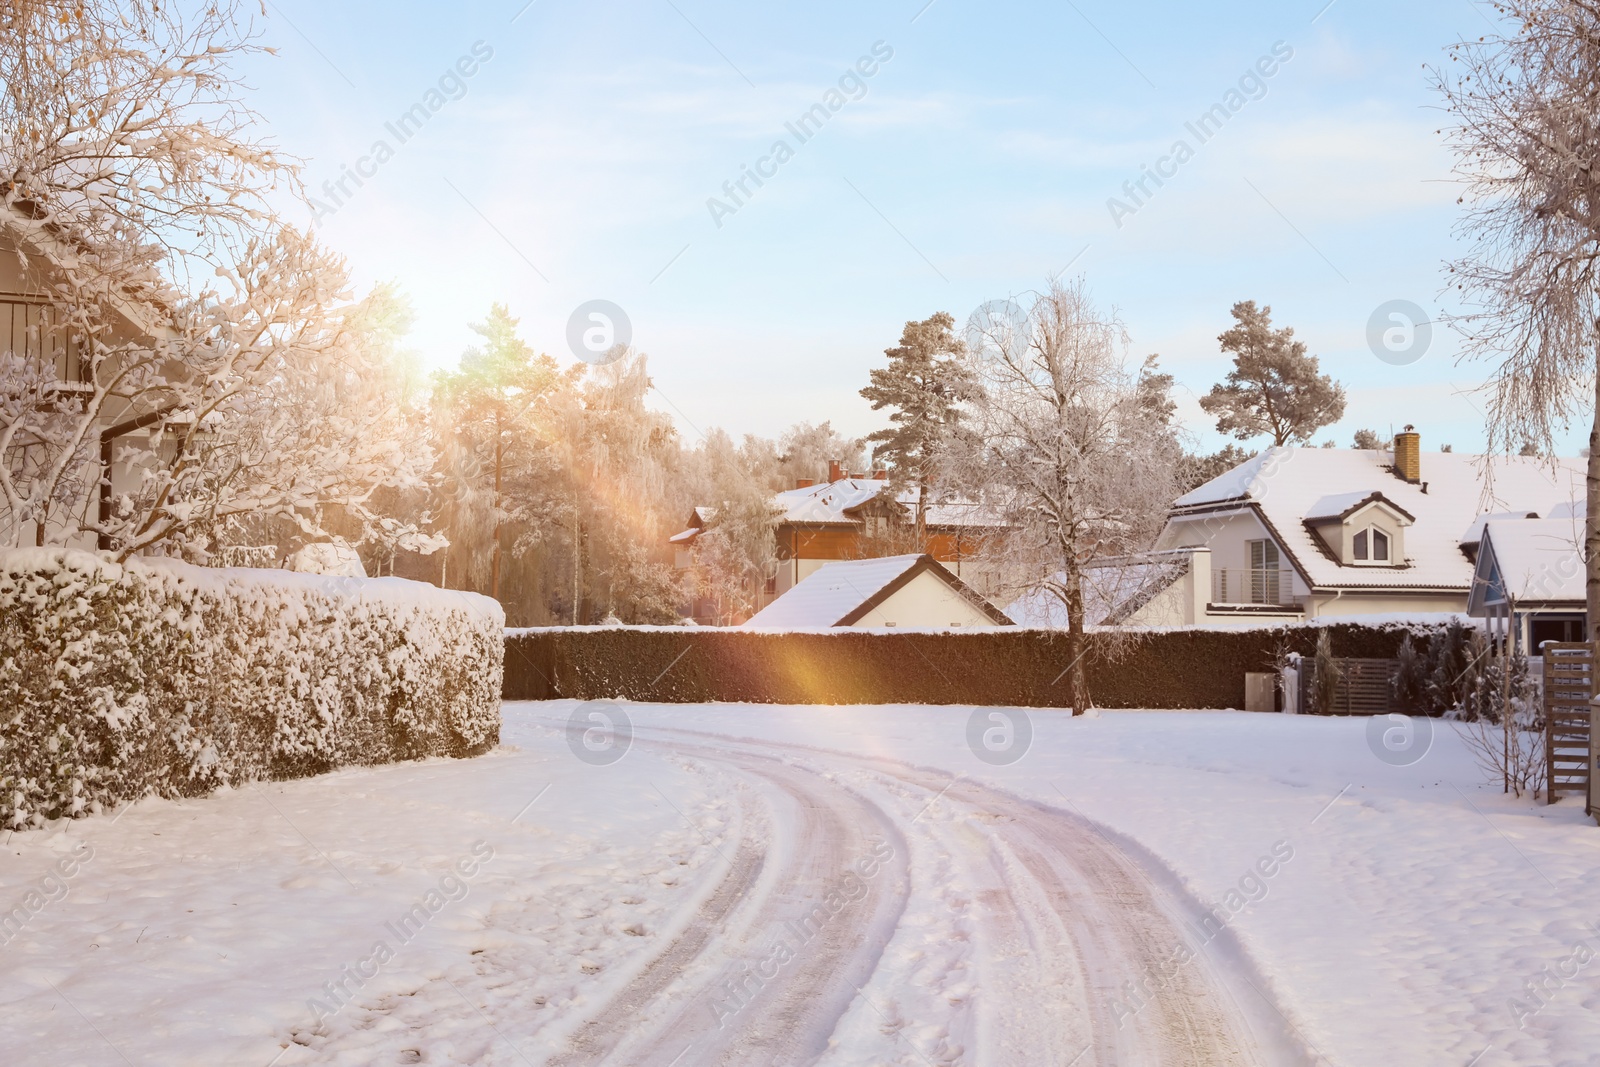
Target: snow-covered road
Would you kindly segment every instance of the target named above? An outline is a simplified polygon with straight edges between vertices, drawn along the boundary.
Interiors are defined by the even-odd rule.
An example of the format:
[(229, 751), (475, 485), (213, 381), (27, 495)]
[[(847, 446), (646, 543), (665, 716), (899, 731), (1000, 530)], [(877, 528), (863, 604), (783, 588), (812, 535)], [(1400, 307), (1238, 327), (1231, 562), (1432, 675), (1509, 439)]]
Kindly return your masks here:
[(972, 709), (623, 706), (634, 721), (632, 747), (588, 752), (566, 727), (573, 703), (508, 705), (504, 747), (486, 757), (350, 771), (179, 803), (148, 801), (121, 813), (7, 838), (0, 859), (0, 1063), (99, 1064), (831, 1065), (1192, 1064), (1600, 1064), (1600, 966), (1582, 946), (1600, 949), (1600, 832), (1567, 805), (1539, 809), (1486, 790), (1447, 727), (1424, 759), (1401, 768), (1373, 755), (1360, 722), (1222, 713), (1110, 713), (1095, 721), (1031, 711), (1032, 747), (1013, 764), (977, 758)]

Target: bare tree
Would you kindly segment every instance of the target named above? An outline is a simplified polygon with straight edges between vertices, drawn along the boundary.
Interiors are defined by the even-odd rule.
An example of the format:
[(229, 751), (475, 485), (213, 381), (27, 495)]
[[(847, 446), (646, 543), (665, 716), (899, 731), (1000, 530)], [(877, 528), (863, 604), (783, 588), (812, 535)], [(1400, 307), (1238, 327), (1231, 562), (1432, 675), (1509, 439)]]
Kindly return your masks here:
[(1600, 3), (1595, 0), (1504, 0), (1496, 6), (1507, 29), (1452, 46), (1450, 65), (1434, 73), (1452, 123), (1445, 131), (1456, 156), (1466, 210), (1457, 230), (1472, 243), (1468, 254), (1450, 266), (1451, 279), (1465, 310), (1452, 323), (1464, 335), (1464, 358), (1494, 362), (1487, 413), (1490, 449), (1511, 454), (1530, 442), (1541, 454), (1554, 455), (1554, 435), (1575, 417), (1590, 416), (1585, 544), (1590, 639), (1600, 637), (1600, 403), (1600, 279), (1595, 270), (1600, 257)]
[(1092, 706), (1085, 673), (1088, 565), (1129, 559), (1151, 544), (1178, 489), (1179, 446), (1164, 405), (1154, 402), (1147, 378), (1155, 373), (1152, 361), (1131, 368), (1127, 356), (1127, 333), (1117, 315), (1100, 312), (1081, 279), (1065, 286), (1055, 281), (1031, 306), (1026, 339), (996, 338), (973, 363), (983, 391), (974, 403), (970, 424), (976, 441), (963, 462), (964, 477), (1012, 529), (994, 547), (1021, 592), (1044, 593), (1060, 601), (1067, 615), (1067, 701), (1078, 715)]

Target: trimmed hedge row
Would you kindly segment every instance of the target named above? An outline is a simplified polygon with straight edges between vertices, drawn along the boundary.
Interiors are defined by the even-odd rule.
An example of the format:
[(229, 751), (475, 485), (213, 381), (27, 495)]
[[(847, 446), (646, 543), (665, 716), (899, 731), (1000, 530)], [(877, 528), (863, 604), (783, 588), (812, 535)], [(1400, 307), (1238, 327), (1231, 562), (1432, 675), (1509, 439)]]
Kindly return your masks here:
[[(664, 702), (742, 702), (804, 704), (900, 703), (1054, 707), (1064, 699), (1063, 672), (1068, 663), (1065, 635), (1059, 631), (1013, 628), (962, 632), (892, 632), (843, 629), (831, 632), (772, 632), (718, 629), (608, 627), (517, 630), (507, 633), (504, 694), (507, 699), (627, 699)], [(1421, 651), (1439, 626), (1428, 624), (1330, 624), (1264, 629), (1196, 629), (1152, 631), (1130, 636), (1093, 635), (1086, 663), (1090, 691), (1097, 707), (1243, 708), (1246, 672), (1269, 671), (1280, 648), (1312, 657), (1319, 631), (1328, 630), (1336, 657), (1391, 658), (1408, 632)]]
[(21, 827), (148, 795), (193, 796), (251, 780), (298, 778), (346, 765), (368, 765), (428, 756), (469, 756), (498, 742), (504, 616), (497, 602), (402, 580), (329, 578), (278, 571), (208, 570), (160, 560), (115, 563), (91, 553), (42, 549), (0, 551), (0, 826)]

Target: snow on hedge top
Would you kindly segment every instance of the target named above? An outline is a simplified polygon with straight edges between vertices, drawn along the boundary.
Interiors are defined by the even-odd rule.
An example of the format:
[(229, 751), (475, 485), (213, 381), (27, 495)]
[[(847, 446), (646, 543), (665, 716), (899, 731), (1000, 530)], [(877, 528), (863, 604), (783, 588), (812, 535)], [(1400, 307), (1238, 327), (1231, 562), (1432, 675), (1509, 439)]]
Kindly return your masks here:
[[(1274, 447), (1184, 495), (1174, 503), (1174, 515), (1212, 510), (1230, 503), (1259, 509), (1284, 547), (1317, 586), (1468, 588), (1474, 568), (1459, 548), (1464, 538), (1484, 513), (1515, 511), (1546, 516), (1584, 493), (1584, 460), (1523, 457), (1492, 458), (1453, 453), (1423, 453), (1420, 484), (1407, 483), (1392, 473), (1392, 454), (1386, 451)], [(1405, 532), (1406, 567), (1343, 566), (1327, 552), (1305, 523), (1334, 497), (1357, 499), (1375, 492), (1416, 518)]]
[(1485, 527), (1486, 542), (1504, 589), (1516, 601), (1568, 601), (1582, 606), (1585, 600), (1585, 568), (1581, 553), (1584, 530), (1582, 519), (1569, 518), (1492, 521)]
[(63, 579), (87, 582), (117, 582), (127, 575), (161, 578), (200, 590), (219, 591), (243, 586), (254, 590), (315, 591), (331, 597), (403, 606), (461, 611), (497, 620), (503, 627), (504, 611), (498, 601), (471, 592), (441, 589), (430, 584), (397, 578), (353, 578), (264, 569), (198, 567), (163, 557), (135, 557), (120, 564), (89, 551), (48, 548), (0, 549), (0, 574), (59, 573)]
[(745, 623), (744, 628), (775, 629), (814, 628), (836, 626), (853, 611), (917, 564), (922, 557), (919, 553), (898, 556), (828, 563), (801, 581)]

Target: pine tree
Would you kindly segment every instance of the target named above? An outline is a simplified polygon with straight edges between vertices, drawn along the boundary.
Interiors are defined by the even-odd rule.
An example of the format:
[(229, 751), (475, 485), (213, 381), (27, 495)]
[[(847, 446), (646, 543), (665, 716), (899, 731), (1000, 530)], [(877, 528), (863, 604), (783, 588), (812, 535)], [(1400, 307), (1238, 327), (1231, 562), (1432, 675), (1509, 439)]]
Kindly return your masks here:
[(1397, 668), (1393, 684), (1393, 692), (1396, 703), (1404, 711), (1413, 713), (1426, 711), (1427, 701), (1427, 667), (1424, 657), (1417, 652), (1410, 634), (1406, 634), (1396, 654)]
[(1223, 351), (1234, 353), (1234, 369), (1199, 402), (1203, 410), (1218, 417), (1217, 430), (1243, 440), (1270, 433), (1276, 446), (1308, 441), (1317, 430), (1338, 421), (1345, 411), (1345, 391), (1329, 376), (1319, 374), (1319, 360), (1307, 353), (1305, 343), (1293, 340), (1293, 328), (1271, 329), (1270, 307), (1257, 308), (1255, 301), (1243, 301), (1231, 308), (1237, 324), (1217, 338)]
[(1452, 710), (1460, 706), (1468, 682), (1469, 664), (1467, 630), (1458, 620), (1452, 619), (1443, 632), (1436, 635), (1432, 643), (1429, 663), (1427, 691), (1432, 710), (1443, 712)]
[(961, 406), (977, 394), (976, 380), (962, 359), (965, 344), (952, 333), (954, 318), (944, 311), (920, 322), (907, 322), (898, 345), (885, 351), (890, 365), (870, 371), (871, 384), (860, 391), (862, 397), (872, 402), (873, 411), (889, 407), (892, 427), (869, 434), (875, 464), (886, 462), (892, 467), (891, 488), (897, 492), (914, 486), (917, 493), (915, 528), (918, 545), (925, 542), (927, 493), (938, 476), (940, 462), (959, 427), (962, 415)]
[(1314, 712), (1320, 714), (1333, 714), (1338, 691), (1339, 669), (1332, 652), (1330, 632), (1324, 627), (1319, 632), (1315, 648), (1313, 664), (1312, 699)]

